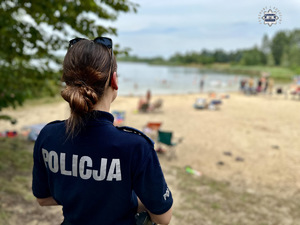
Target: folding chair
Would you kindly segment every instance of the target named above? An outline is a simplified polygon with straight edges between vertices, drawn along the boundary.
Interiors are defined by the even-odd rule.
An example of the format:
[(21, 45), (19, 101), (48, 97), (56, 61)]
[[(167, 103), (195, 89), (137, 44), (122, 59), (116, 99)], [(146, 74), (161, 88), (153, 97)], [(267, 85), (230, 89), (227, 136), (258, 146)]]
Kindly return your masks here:
[(163, 100), (161, 99), (157, 99), (156, 101), (149, 105), (148, 111), (149, 110), (151, 112), (156, 111), (161, 109), (163, 104)]
[(163, 122), (148, 122), (146, 126), (151, 129), (157, 131), (158, 131), (162, 123)]
[(158, 144), (163, 144), (169, 147), (170, 155), (170, 159), (174, 157), (176, 158), (175, 150), (175, 146), (180, 142), (181, 142), (182, 139), (179, 139), (178, 142), (172, 142), (173, 132), (165, 131), (158, 130), (158, 136), (157, 140)]

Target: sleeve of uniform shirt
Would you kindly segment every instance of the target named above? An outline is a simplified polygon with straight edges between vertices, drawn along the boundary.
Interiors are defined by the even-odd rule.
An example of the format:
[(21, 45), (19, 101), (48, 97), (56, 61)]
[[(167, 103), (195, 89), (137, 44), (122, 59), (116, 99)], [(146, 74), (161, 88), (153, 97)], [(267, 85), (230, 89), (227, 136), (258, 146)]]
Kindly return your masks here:
[(41, 137), (40, 139), (41, 133), (35, 143), (33, 157), (34, 162), (32, 176), (33, 174), (32, 183), (32, 187), (33, 195), (38, 198), (46, 198), (51, 196), (48, 183), (48, 177), (47, 172), (42, 154), (42, 151), (40, 141)]
[(137, 162), (138, 162), (135, 169), (135, 174), (133, 184), (133, 188), (137, 195), (145, 206), (151, 213), (158, 214), (162, 214), (166, 212), (172, 207), (173, 201), (171, 193), (166, 183), (157, 155), (155, 151), (152, 147), (143, 152), (141, 157), (136, 158)]

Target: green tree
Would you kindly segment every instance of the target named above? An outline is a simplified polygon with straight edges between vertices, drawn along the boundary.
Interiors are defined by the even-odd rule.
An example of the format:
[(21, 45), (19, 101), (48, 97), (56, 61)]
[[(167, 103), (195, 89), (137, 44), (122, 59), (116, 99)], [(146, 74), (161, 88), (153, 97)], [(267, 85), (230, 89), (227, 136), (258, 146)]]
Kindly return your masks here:
[(222, 49), (218, 49), (213, 53), (214, 61), (215, 62), (217, 62), (224, 63), (229, 61), (229, 57), (228, 54), (226, 54)]
[(288, 58), (289, 60), (289, 64), (292, 68), (296, 68), (300, 66), (300, 30), (295, 30), (290, 33), (290, 37), (289, 54)]
[(288, 49), (289, 39), (287, 35), (284, 31), (281, 31), (276, 34), (272, 40), (271, 46), (271, 50), (275, 64), (275, 65), (279, 65), (281, 64), (281, 60), (285, 51), (287, 47)]
[(169, 62), (177, 64), (182, 64), (184, 61), (184, 56), (180, 53), (176, 53), (169, 58)]
[(242, 64), (247, 65), (265, 65), (267, 61), (266, 55), (256, 47), (252, 48), (254, 49), (246, 50), (243, 53), (243, 55), (241, 61)]
[(229, 53), (229, 62), (233, 63), (231, 64), (236, 64), (240, 62), (242, 58), (243, 54), (243, 50), (237, 50), (237, 51)]
[[(61, 62), (56, 52), (65, 51), (68, 45), (68, 41), (76, 36), (91, 38), (104, 35), (117, 35), (117, 31), (115, 27), (99, 25), (103, 21), (115, 21), (120, 12), (136, 12), (138, 5), (127, 0), (49, 0), (45, 1), (23, 0), (0, 0), (0, 90), (0, 110), (10, 106), (15, 107), (22, 104), (26, 99), (43, 95), (55, 94), (59, 83), (59, 69), (52, 66)], [(119, 46), (115, 44), (114, 48), (118, 51)]]

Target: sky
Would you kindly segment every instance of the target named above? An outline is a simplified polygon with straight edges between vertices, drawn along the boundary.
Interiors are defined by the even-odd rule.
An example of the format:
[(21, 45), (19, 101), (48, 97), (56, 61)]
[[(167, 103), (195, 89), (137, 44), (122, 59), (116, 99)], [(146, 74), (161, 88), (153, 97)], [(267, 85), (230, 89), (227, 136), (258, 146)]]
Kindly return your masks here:
[[(130, 54), (142, 57), (154, 57), (159, 56), (168, 58), (176, 53), (183, 53), (194, 51), (199, 52), (204, 49), (210, 50), (221, 49), (228, 51), (233, 51), (239, 49), (245, 49), (261, 45), (262, 39), (266, 33), (271, 39), (277, 31), (287, 30), (300, 29), (300, 0), (251, 0), (246, 1), (238, 0), (161, 0), (130, 0), (139, 4), (138, 13), (132, 13), (120, 14), (117, 21), (112, 24), (118, 31), (118, 36), (113, 38), (115, 42), (122, 46), (131, 48)], [(258, 18), (263, 9), (271, 7), (274, 12), (274, 7), (277, 8), (279, 18), (276, 23), (271, 26), (262, 23), (265, 22)]]

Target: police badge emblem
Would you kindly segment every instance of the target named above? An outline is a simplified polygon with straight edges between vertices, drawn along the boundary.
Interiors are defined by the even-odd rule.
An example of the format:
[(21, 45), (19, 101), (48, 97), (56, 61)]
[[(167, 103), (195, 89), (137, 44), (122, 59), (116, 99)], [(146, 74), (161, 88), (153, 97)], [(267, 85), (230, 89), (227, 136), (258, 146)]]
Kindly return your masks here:
[(276, 25), (278, 21), (278, 23), (281, 24), (282, 18), (281, 12), (275, 7), (264, 7), (260, 12), (258, 16), (259, 22), (261, 24), (266, 24), (270, 26), (270, 28), (273, 24)]

